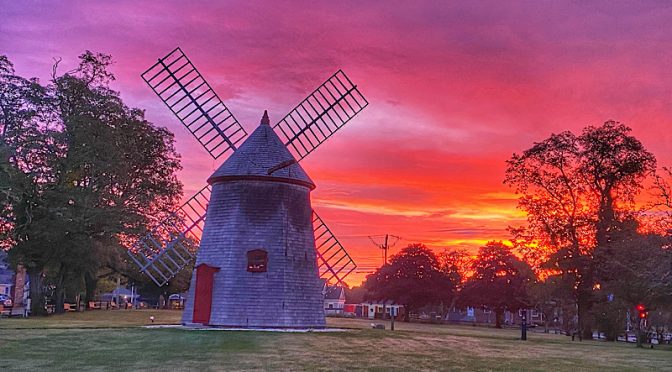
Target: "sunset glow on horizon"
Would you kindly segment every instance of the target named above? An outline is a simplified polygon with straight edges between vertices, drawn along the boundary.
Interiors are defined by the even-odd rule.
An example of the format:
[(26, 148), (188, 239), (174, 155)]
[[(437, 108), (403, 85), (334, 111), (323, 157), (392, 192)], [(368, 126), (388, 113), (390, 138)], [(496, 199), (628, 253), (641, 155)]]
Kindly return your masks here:
[(246, 1), (192, 5), (178, 2), (153, 5), (127, 1), (108, 3), (64, 2), (57, 7), (32, 2), (7, 2), (0, 11), (0, 55), (7, 55), (20, 75), (48, 80), (54, 58), (62, 58), (62, 72), (74, 67), (77, 56), (86, 50), (111, 54), (116, 62), (112, 69), (118, 79), (112, 84), (128, 105), (145, 109), (148, 120), (173, 131), (184, 168), (178, 176), (185, 186), (185, 200), (201, 187), (223, 160), (214, 161), (139, 77), (141, 72), (179, 45), (250, 134), (266, 108), (274, 124), (340, 67), (370, 101), (369, 106), (301, 163), (318, 187), (312, 193), (312, 204), (361, 268), (347, 280), (355, 285), (382, 263), (381, 251), (370, 241), (370, 235), (394, 234), (402, 238), (389, 254), (408, 244), (421, 242), (437, 250), (463, 248), (474, 251), (490, 240), (509, 240), (507, 227), (523, 224), (526, 215), (516, 208), (517, 195), (503, 183), (506, 160), (552, 134), (617, 120), (633, 128), (633, 134), (657, 157), (659, 166), (672, 166), (670, 150), (672, 113), (671, 31), (672, 7), (666, 4), (525, 2), (466, 2), (461, 4), (442, 2), (338, 2), (312, 3)]

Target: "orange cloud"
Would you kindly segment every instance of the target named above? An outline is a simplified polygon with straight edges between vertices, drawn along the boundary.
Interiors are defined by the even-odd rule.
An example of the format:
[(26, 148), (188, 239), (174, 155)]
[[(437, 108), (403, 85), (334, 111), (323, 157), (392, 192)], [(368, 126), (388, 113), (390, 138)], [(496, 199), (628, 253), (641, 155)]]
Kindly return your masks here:
[(627, 123), (663, 166), (672, 164), (670, 151), (672, 112), (672, 76), (667, 62), (672, 58), (668, 34), (672, 8), (651, 3), (605, 4), (594, 3), (428, 2), (423, 3), (393, 2), (283, 3), (252, 1), (154, 4), (120, 1), (109, 3), (60, 2), (58, 6), (8, 2), (0, 13), (0, 43), (21, 74), (48, 78), (53, 57), (62, 57), (64, 71), (74, 64), (76, 56), (87, 49), (113, 54), (117, 62), (114, 68), (118, 78), (114, 86), (129, 104), (145, 108), (149, 119), (174, 131), (185, 169), (179, 174), (188, 195), (201, 188), (219, 163), (213, 161), (141, 81), (139, 74), (158, 57), (180, 45), (246, 128), (253, 129), (265, 108), (276, 121), (337, 69), (342, 67), (372, 103), (368, 108), (302, 163), (319, 187), (313, 192), (313, 204), (363, 269), (350, 282), (356, 283), (381, 262), (380, 252), (366, 236), (388, 232), (405, 238), (397, 246), (421, 241), (437, 249), (462, 247), (474, 250), (489, 239), (508, 239), (507, 226), (521, 224), (525, 216), (516, 209), (516, 197), (502, 183), (506, 159), (553, 133), (614, 119)]

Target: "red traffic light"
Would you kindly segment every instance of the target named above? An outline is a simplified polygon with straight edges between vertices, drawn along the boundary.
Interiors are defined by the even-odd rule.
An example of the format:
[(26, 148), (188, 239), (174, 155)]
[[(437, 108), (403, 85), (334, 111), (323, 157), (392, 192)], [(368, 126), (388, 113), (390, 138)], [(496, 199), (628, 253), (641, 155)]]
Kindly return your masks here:
[(645, 312), (640, 312), (639, 314), (639, 318), (642, 318), (643, 319), (647, 317), (647, 313)]
[(644, 305), (640, 304), (639, 303), (636, 307), (637, 310), (641, 312), (645, 310), (645, 309)]

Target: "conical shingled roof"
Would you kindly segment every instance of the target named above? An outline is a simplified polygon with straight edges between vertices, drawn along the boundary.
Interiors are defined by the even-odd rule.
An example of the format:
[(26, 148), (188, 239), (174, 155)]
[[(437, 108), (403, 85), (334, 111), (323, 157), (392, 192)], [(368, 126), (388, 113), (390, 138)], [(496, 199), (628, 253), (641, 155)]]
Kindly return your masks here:
[(299, 184), (314, 189), (315, 184), (295, 159), (268, 123), (268, 117), (265, 111), (260, 125), (256, 129), (243, 143), (213, 174), (208, 180), (208, 184), (233, 180), (264, 180)]

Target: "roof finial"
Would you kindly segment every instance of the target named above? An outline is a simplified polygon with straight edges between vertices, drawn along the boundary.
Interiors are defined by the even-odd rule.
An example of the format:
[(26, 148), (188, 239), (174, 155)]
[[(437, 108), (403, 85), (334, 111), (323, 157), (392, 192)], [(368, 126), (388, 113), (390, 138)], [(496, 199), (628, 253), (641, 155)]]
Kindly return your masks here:
[(270, 120), (268, 115), (267, 110), (265, 110), (262, 118), (260, 124), (263, 125), (270, 125)]

